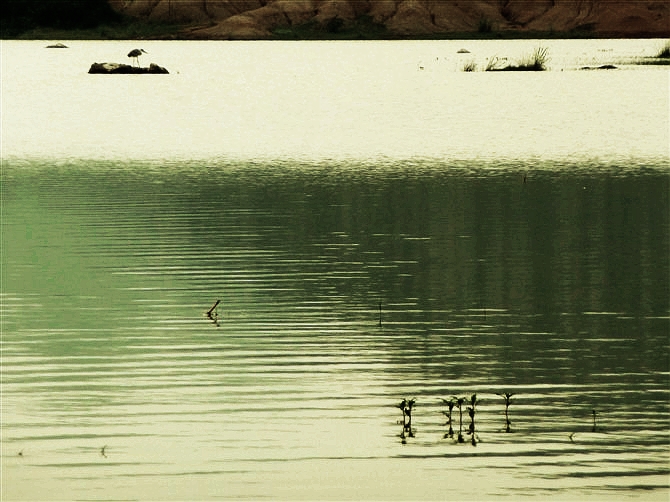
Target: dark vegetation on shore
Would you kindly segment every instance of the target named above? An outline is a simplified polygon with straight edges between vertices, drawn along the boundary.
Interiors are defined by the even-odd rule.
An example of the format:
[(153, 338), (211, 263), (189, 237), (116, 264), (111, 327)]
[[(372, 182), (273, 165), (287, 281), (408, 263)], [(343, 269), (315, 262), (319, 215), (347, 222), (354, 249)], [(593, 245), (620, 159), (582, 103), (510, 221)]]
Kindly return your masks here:
[(649, 57), (640, 58), (634, 63), (639, 65), (665, 66), (670, 65), (670, 40), (668, 40), (659, 48), (657, 53), (655, 56)]
[(660, 48), (658, 54), (657, 52), (656, 58), (665, 59), (670, 59), (670, 40), (666, 41), (664, 45)]
[(510, 30), (496, 31), (491, 22), (486, 19), (481, 20), (477, 31), (463, 32), (450, 32), (408, 35), (400, 35), (389, 31), (383, 24), (377, 23), (368, 15), (362, 15), (352, 22), (348, 22), (336, 17), (323, 24), (311, 21), (301, 25), (281, 27), (276, 28), (272, 31), (273, 39), (282, 40), (401, 40), (405, 39), (420, 40), (453, 40), (540, 39), (559, 39), (594, 38), (595, 34), (591, 26), (583, 26), (578, 29), (564, 32), (552, 31), (516, 31)]
[(496, 57), (489, 59), (485, 71), (544, 71), (547, 69), (546, 65), (549, 60), (548, 53), (548, 49), (545, 47), (537, 47), (532, 54), (524, 56), (518, 63), (502, 63), (500, 59)]
[(5, 0), (0, 8), (0, 33), (3, 38), (21, 38), (28, 33), (39, 29), (56, 30), (64, 32), (72, 30), (89, 30), (106, 23), (113, 24), (120, 22), (120, 18), (104, 0), (88, 0), (86, 8), (82, 8), (80, 1), (64, 0), (41, 1), (35, 0)]
[(159, 39), (180, 31), (184, 26), (145, 21), (126, 17), (119, 14), (110, 7), (106, 0), (87, 0), (84, 8), (81, 0), (5, 0), (0, 6), (0, 38), (7, 39), (39, 40), (60, 39), (83, 40), (130, 39)]
[[(524, 56), (516, 63), (512, 63), (508, 62), (507, 58), (500, 58), (496, 56), (487, 59), (484, 71), (490, 72), (497, 71), (543, 71), (547, 70), (547, 63), (550, 59), (548, 55), (548, 48), (540, 46), (535, 49), (532, 53)], [(472, 72), (477, 71), (477, 64), (473, 59), (465, 62), (461, 69), (465, 72)]]

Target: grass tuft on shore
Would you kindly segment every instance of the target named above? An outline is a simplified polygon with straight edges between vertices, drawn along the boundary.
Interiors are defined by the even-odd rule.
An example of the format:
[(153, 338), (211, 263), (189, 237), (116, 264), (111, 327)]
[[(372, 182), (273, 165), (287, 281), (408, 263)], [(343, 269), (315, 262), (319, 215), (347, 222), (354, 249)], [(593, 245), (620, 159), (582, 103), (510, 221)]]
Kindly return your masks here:
[(659, 50), (659, 51), (656, 56), (657, 58), (670, 59), (670, 40), (669, 40), (665, 42), (665, 43)]
[(477, 63), (473, 60), (469, 60), (471, 61), (465, 62), (463, 68), (461, 69), (465, 72), (472, 72), (476, 71), (477, 67)]
[(650, 56), (634, 58), (632, 61), (626, 61), (623, 63), (632, 64), (642, 65), (657, 66), (665, 66), (670, 65), (670, 40), (668, 40), (658, 48), (658, 52), (653, 56)]
[(521, 58), (517, 64), (505, 64), (504, 61), (497, 57), (490, 58), (487, 63), (485, 71), (545, 71), (547, 68), (547, 62), (549, 61), (548, 52), (548, 48), (539, 46), (532, 53)]

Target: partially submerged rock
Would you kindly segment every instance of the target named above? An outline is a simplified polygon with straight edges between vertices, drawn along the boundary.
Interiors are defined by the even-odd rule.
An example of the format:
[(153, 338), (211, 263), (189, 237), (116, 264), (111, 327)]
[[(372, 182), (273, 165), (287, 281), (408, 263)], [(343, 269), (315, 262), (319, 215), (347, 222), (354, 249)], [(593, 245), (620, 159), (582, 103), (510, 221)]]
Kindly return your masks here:
[(61, 43), (55, 43), (57, 44), (52, 44), (45, 47), (47, 48), (67, 48), (69, 47)]
[(582, 70), (604, 70), (617, 69), (616, 65), (608, 64), (607, 64), (595, 67), (590, 66), (586, 66), (579, 68)]
[(88, 72), (90, 74), (169, 74), (168, 70), (151, 62), (150, 67), (137, 67), (126, 64), (112, 63), (93, 63)]

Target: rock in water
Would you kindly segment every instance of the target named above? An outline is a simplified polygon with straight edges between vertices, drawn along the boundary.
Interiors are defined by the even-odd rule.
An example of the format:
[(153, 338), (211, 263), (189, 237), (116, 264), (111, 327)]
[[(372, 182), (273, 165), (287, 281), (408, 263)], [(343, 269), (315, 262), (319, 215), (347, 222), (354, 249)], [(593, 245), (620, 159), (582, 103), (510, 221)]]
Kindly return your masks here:
[(152, 62), (149, 67), (135, 67), (127, 64), (111, 63), (93, 63), (88, 72), (90, 74), (167, 74), (170, 72), (163, 67), (157, 65)]

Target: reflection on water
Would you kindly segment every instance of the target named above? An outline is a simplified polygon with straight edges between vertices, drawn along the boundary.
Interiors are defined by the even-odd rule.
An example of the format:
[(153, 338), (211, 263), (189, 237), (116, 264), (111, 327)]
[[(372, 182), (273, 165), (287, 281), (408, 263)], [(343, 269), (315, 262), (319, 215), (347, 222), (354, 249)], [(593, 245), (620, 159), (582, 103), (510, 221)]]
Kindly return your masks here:
[(172, 165), (79, 162), (58, 164), (6, 162), (3, 168), (2, 397), (3, 496), (7, 499), (106, 499), (115, 498), (202, 499), (218, 497), (440, 499), (446, 492), (461, 500), (527, 494), (565, 498), (633, 496), (663, 500), (668, 496), (668, 453), (669, 179), (666, 165), (561, 164), (403, 163), (199, 163)]

